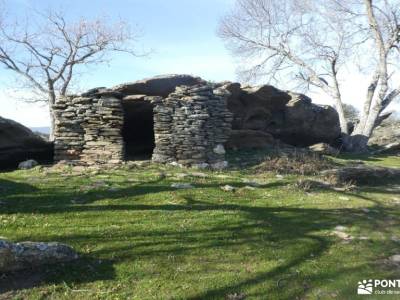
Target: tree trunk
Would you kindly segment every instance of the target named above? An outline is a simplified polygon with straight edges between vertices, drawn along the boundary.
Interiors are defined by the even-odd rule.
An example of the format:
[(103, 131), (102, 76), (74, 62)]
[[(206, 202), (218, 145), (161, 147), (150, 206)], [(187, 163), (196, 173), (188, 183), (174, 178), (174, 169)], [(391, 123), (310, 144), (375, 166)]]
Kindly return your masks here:
[(54, 112), (52, 107), (50, 107), (50, 128), (49, 141), (54, 141), (55, 137), (54, 133), (55, 125), (55, 119)]
[(50, 90), (48, 97), (50, 98), (48, 100), (49, 102), (50, 123), (50, 130), (49, 141), (54, 141), (55, 135), (54, 137), (55, 121), (55, 117), (53, 107), (56, 101), (56, 96), (54, 92), (54, 91)]
[(340, 125), (342, 133), (347, 135), (349, 133), (348, 124), (347, 120), (344, 113), (343, 105), (340, 99), (338, 100), (336, 100), (336, 111), (338, 112)]

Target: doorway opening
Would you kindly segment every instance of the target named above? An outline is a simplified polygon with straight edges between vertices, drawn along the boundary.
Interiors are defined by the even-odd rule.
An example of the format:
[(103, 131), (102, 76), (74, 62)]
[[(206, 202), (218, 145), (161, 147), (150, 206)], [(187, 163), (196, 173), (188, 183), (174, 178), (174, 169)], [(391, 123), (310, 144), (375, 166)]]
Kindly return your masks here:
[(142, 98), (136, 97), (133, 99), (127, 99), (123, 101), (124, 117), (124, 125), (122, 130), (122, 134), (125, 144), (125, 160), (144, 160), (151, 159), (155, 145), (153, 110), (153, 105), (150, 101), (146, 101), (143, 96)]

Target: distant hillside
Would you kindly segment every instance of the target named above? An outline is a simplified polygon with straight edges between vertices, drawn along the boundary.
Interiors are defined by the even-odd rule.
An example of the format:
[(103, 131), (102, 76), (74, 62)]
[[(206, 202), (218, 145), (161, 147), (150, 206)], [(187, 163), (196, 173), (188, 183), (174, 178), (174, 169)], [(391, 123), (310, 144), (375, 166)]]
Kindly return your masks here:
[(50, 134), (50, 127), (30, 127), (30, 129), (34, 132), (36, 132), (44, 134)]

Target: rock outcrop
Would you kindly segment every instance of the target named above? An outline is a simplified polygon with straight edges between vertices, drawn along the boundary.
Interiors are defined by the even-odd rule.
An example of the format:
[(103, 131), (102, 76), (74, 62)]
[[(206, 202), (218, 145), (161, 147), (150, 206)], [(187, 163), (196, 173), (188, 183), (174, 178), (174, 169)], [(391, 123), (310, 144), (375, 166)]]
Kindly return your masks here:
[[(235, 131), (246, 130), (252, 130), (252, 142), (257, 145), (254, 132), (257, 132), (260, 139), (259, 144), (262, 148), (265, 144), (265, 137), (262, 133), (269, 134), (285, 143), (296, 146), (309, 146), (318, 143), (333, 143), (340, 135), (340, 128), (338, 115), (335, 109), (329, 106), (321, 106), (312, 103), (310, 98), (300, 94), (282, 91), (271, 86), (267, 85), (256, 87), (241, 87), (239, 83), (229, 83), (222, 85), (232, 94), (228, 99), (228, 108), (234, 114), (234, 118), (232, 126), (232, 135), (236, 136), (235, 140), (237, 144), (241, 144), (245, 147), (248, 137)], [(240, 143), (239, 136), (243, 136), (243, 143)]]
[(0, 273), (18, 271), (30, 268), (34, 268), (43, 265), (65, 262), (74, 260), (78, 258), (78, 254), (70, 247), (66, 245), (54, 242), (55, 243), (28, 242), (12, 243), (4, 240), (0, 240)]
[(52, 144), (46, 141), (21, 124), (11, 120), (0, 117), (0, 169), (5, 168), (16, 168), (20, 162), (30, 159), (34, 159), (40, 162), (47, 162), (52, 161), (53, 155)]
[(149, 78), (134, 82), (117, 85), (111, 89), (124, 95), (140, 95), (168, 97), (168, 95), (175, 91), (176, 87), (181, 86), (190, 86), (207, 83), (199, 77), (194, 77), (190, 75), (163, 75)]
[(369, 141), (369, 145), (376, 146), (380, 148), (377, 152), (384, 153), (400, 153), (400, 121), (395, 119), (388, 119), (383, 122), (380, 126), (375, 129), (372, 136)]
[(242, 149), (253, 149), (272, 148), (276, 146), (276, 141), (272, 135), (266, 132), (246, 129), (241, 130), (232, 130), (229, 138), (226, 144), (227, 149), (231, 149), (235, 150)]

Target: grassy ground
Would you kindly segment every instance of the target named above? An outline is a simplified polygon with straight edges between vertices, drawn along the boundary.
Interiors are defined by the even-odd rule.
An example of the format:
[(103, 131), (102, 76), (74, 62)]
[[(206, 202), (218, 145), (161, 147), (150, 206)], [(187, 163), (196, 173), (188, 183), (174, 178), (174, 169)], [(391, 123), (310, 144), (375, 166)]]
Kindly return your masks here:
[[(400, 268), (388, 262), (387, 257), (400, 253), (400, 191), (398, 183), (376, 186), (361, 187), (351, 192), (339, 192), (331, 190), (316, 190), (307, 192), (295, 186), (298, 176), (277, 176), (272, 173), (257, 174), (232, 170), (224, 172), (205, 172), (205, 177), (195, 171), (163, 166), (152, 166), (101, 172), (97, 174), (73, 172), (60, 174), (41, 169), (0, 173), (0, 236), (13, 241), (57, 241), (69, 244), (81, 253), (82, 258), (74, 264), (47, 267), (40, 273), (0, 276), (1, 298), (30, 299), (356, 299), (357, 282), (363, 279), (400, 279)], [(342, 161), (360, 159), (376, 164), (400, 166), (400, 157), (345, 157)], [(178, 190), (171, 188), (171, 183), (193, 183), (194, 189)], [(35, 285), (36, 281), (42, 281), (41, 285), (28, 289), (12, 290), (10, 281), (19, 281), (19, 287)], [(353, 239), (344, 239), (334, 234), (336, 226), (345, 226), (344, 231)], [(224, 192), (220, 187), (227, 184), (236, 187), (235, 192)], [(255, 188), (250, 187), (248, 181), (255, 181), (260, 185)], [(368, 297), (365, 299), (381, 299), (380, 295)], [(385, 300), (399, 297), (385, 296)]]
[(400, 158), (399, 156), (387, 155), (370, 155), (366, 154), (364, 155), (360, 155), (346, 154), (346, 155), (339, 156), (338, 161), (342, 163), (347, 163), (353, 161), (361, 161), (365, 163), (365, 164), (378, 166), (389, 167), (393, 167), (400, 168)]

